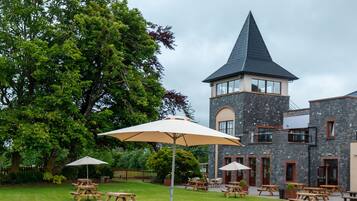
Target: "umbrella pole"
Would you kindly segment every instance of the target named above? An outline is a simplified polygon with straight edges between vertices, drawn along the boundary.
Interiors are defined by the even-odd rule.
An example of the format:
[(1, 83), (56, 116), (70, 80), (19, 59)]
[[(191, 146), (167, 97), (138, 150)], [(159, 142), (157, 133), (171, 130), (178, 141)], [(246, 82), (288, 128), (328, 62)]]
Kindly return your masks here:
[(176, 136), (174, 135), (173, 139), (172, 154), (173, 152), (172, 159), (172, 164), (171, 179), (170, 196), (170, 201), (173, 201), (174, 185), (175, 169), (175, 163), (176, 147)]
[(88, 165), (86, 165), (87, 173), (87, 179), (89, 179), (88, 170)]

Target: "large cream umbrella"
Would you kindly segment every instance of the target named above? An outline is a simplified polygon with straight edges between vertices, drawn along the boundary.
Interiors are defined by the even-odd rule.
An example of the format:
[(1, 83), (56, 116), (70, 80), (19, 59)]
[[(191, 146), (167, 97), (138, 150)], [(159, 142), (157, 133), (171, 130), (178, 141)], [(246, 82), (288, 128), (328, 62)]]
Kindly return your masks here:
[(170, 196), (170, 201), (173, 201), (175, 166), (176, 145), (190, 146), (201, 145), (214, 144), (233, 145), (240, 146), (239, 138), (234, 137), (212, 129), (205, 127), (193, 122), (189, 119), (185, 117), (172, 116), (161, 120), (152, 122), (104, 133), (98, 135), (105, 135), (115, 137), (122, 141), (151, 142), (166, 143), (173, 144), (172, 149), (173, 154), (172, 161)]
[(66, 165), (67, 166), (79, 166), (86, 165), (87, 175), (87, 180), (89, 177), (88, 165), (95, 165), (108, 164), (107, 162), (101, 161), (97, 159), (87, 156), (84, 157), (78, 160), (72, 162)]

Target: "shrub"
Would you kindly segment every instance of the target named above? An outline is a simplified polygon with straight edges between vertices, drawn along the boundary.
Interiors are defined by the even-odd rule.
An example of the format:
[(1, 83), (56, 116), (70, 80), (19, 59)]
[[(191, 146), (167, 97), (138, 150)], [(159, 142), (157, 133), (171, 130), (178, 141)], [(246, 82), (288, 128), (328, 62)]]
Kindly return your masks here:
[[(180, 149), (177, 149), (176, 155), (175, 182), (179, 183), (185, 181), (190, 177), (201, 176), (199, 168), (199, 163), (197, 159), (193, 155), (191, 152)], [(163, 148), (157, 152), (153, 154), (149, 157), (146, 165), (157, 173), (158, 180), (162, 182), (167, 175), (171, 173), (172, 150), (168, 148)]]
[(56, 175), (54, 176), (53, 177), (53, 183), (56, 184), (60, 184), (67, 179), (66, 178), (66, 177), (62, 175)]
[(244, 180), (240, 180), (239, 185), (242, 187), (247, 187), (248, 185), (246, 181)]
[(43, 175), (43, 180), (49, 182), (53, 180), (53, 177), (52, 173), (48, 172), (45, 172)]
[(8, 173), (10, 174), (0, 176), (0, 183), (3, 184), (15, 184), (30, 183), (34, 183), (41, 182), (43, 178), (43, 174), (38, 170), (36, 169), (32, 169), (34, 170), (28, 170), (24, 171), (20, 170), (20, 172), (16, 173)]
[(290, 190), (295, 190), (295, 185), (288, 183), (287, 186), (287, 188), (285, 189)]

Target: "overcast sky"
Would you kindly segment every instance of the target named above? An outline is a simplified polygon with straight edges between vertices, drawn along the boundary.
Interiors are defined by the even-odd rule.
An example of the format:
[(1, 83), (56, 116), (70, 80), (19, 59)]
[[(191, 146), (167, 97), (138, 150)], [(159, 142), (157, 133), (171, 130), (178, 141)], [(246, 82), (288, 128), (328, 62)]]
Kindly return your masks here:
[(298, 0), (276, 0), (272, 1), (260, 0), (165, 0), (129, 0), (129, 7), (139, 8), (146, 19), (158, 24), (171, 26), (176, 38), (176, 49), (172, 51), (163, 51), (160, 60), (165, 68), (164, 86), (168, 89), (174, 89), (188, 96), (195, 111), (195, 120), (208, 126), (210, 89), (208, 83), (201, 83), (204, 79), (220, 67), (225, 64), (248, 14), (249, 10), (251, 10), (267, 46), (274, 61), (301, 79), (289, 84), (290, 99), (301, 108), (308, 107), (308, 100), (344, 95), (357, 90), (357, 0)]

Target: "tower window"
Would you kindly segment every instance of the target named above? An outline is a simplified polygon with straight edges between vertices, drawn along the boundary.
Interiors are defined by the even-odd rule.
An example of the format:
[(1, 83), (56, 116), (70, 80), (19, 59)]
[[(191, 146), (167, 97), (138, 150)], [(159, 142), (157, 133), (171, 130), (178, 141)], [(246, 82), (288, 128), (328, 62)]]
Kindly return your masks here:
[(218, 127), (220, 132), (221, 132), (234, 136), (234, 125), (233, 120), (228, 120), (230, 121), (220, 121)]
[(239, 91), (239, 84), (240, 84), (239, 80), (232, 80), (230, 81), (219, 83), (216, 85), (216, 94), (218, 95), (222, 95), (237, 92)]
[(335, 121), (327, 121), (326, 128), (327, 139), (335, 139)]
[(264, 80), (256, 79), (252, 79), (251, 86), (251, 90), (254, 92), (264, 93), (277, 94), (281, 94), (281, 82), (275, 81)]

